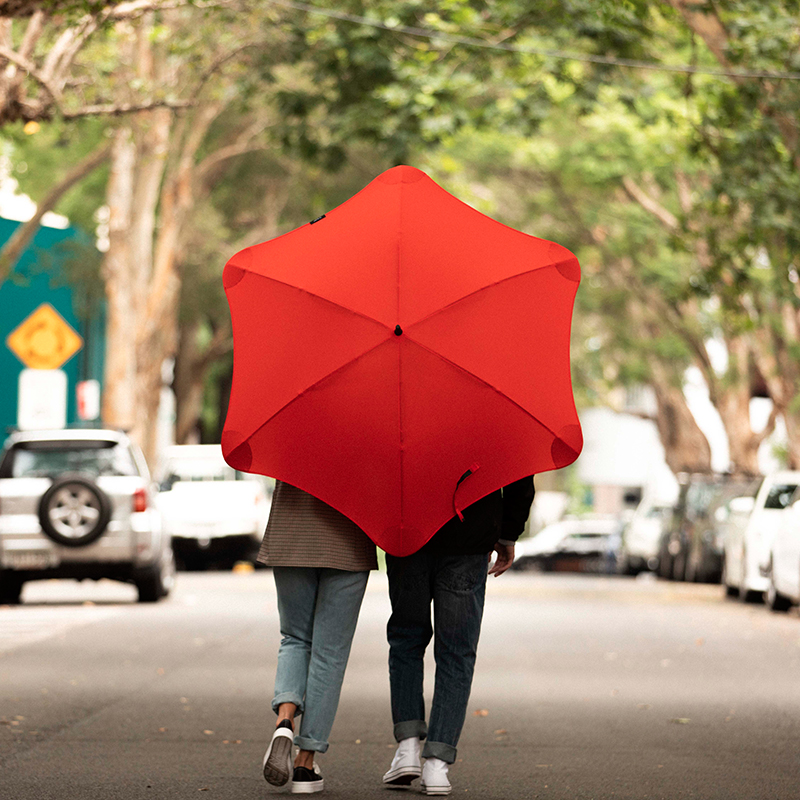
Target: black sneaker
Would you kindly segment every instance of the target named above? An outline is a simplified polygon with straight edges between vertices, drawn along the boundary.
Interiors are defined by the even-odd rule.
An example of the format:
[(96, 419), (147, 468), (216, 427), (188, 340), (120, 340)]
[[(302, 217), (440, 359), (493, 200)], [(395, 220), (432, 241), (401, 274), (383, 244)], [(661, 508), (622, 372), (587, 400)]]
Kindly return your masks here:
[(283, 720), (277, 726), (264, 756), (262, 767), (264, 777), (267, 782), (276, 786), (281, 786), (287, 783), (292, 772), (292, 748), (294, 737), (293, 726), (291, 720)]
[(322, 791), (324, 787), (324, 781), (318, 767), (315, 763), (312, 769), (300, 766), (294, 768), (292, 785), (291, 790), (292, 793), (314, 793)]

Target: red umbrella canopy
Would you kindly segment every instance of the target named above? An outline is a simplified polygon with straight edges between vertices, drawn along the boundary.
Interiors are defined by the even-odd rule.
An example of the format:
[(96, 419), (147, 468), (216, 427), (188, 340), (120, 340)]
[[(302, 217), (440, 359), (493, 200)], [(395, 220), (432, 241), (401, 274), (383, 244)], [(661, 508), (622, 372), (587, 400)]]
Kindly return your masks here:
[(345, 203), (303, 227), (233, 255), (222, 275), (232, 316), (234, 343), (233, 385), (221, 446), (227, 462), (236, 469), (272, 476), (306, 490), (351, 518), (382, 548), (398, 557), (415, 552), (460, 509), (516, 479), (571, 464), (581, 452), (582, 436), (572, 394), (569, 357), (570, 319), (580, 276), (578, 260), (567, 248), (504, 226), (454, 198), (418, 169), (401, 165), (385, 172)]

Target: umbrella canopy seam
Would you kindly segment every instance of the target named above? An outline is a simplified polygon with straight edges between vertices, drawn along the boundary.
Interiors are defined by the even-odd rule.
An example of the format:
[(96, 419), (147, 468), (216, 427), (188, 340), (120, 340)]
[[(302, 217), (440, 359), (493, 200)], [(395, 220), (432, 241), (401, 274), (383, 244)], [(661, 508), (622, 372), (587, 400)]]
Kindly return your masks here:
[(252, 431), (243, 438), (242, 442), (245, 442), (254, 436), (276, 417), (321, 384), (364, 358), (372, 352), (386, 344), (389, 340), (387, 336), (387, 340), (382, 341), (359, 354), (334, 370), (327, 373), (320, 379), (310, 384), (301, 391), (289, 401), (283, 405), (273, 413)]
[[(406, 331), (413, 326), (421, 324), (437, 316), (476, 295), (515, 279), (530, 275), (531, 273), (550, 268), (558, 269), (571, 261), (577, 261), (577, 257), (573, 256), (572, 257), (556, 262), (531, 268), (521, 272), (503, 278), (495, 282), (486, 284), (454, 300), (445, 306), (437, 309), (426, 316), (411, 323), (407, 323)], [(576, 285), (577, 291), (577, 281), (573, 281)]]
[(462, 373), (469, 376), (493, 391), (505, 400), (511, 403), (553, 435), (556, 440), (561, 438), (545, 423), (523, 406), (507, 394), (495, 386), (479, 376), (444, 356), (435, 350), (409, 337), (409, 341), (433, 355), (443, 362), (456, 369)]
[(363, 319), (373, 322), (393, 333), (393, 329), (385, 323), (380, 321), (369, 315), (340, 303), (308, 289), (268, 275), (248, 269), (238, 267), (245, 272), (252, 275), (275, 283), (286, 287), (292, 290), (303, 292), (309, 296), (327, 303), (335, 307), (353, 314)]

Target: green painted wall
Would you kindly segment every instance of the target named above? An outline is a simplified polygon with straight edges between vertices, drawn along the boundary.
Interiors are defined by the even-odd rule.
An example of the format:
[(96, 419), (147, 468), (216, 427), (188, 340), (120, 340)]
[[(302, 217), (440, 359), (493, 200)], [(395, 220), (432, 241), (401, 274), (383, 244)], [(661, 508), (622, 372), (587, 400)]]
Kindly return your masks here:
[[(17, 398), (19, 374), (26, 367), (7, 346), (6, 339), (15, 328), (43, 303), (50, 303), (58, 312), (83, 338), (84, 346), (61, 367), (67, 373), (68, 391), (67, 420), (70, 425), (84, 424), (77, 419), (76, 385), (80, 380), (95, 379), (102, 383), (105, 343), (105, 326), (102, 293), (96, 274), (99, 255), (87, 235), (73, 228), (60, 229), (41, 227), (10, 275), (0, 286), (0, 442), (17, 423)], [(0, 218), (0, 243), (6, 242), (20, 223)]]

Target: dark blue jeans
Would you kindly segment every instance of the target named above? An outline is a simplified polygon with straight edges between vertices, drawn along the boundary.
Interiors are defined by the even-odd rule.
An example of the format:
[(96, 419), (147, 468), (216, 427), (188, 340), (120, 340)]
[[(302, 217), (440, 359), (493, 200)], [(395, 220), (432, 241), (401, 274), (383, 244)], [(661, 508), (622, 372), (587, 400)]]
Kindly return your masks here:
[[(484, 604), (488, 555), (444, 555), (421, 551), (405, 558), (386, 556), (392, 613), (387, 626), (392, 713), (396, 740), (417, 736), (426, 740), (422, 757), (436, 757), (452, 764), (456, 759), (456, 747), (465, 719), (472, 681)], [(424, 653), (433, 635), (436, 666), (434, 691), (429, 723), (426, 727), (423, 691)], [(433, 605), (433, 626), (431, 622), (431, 605)]]

